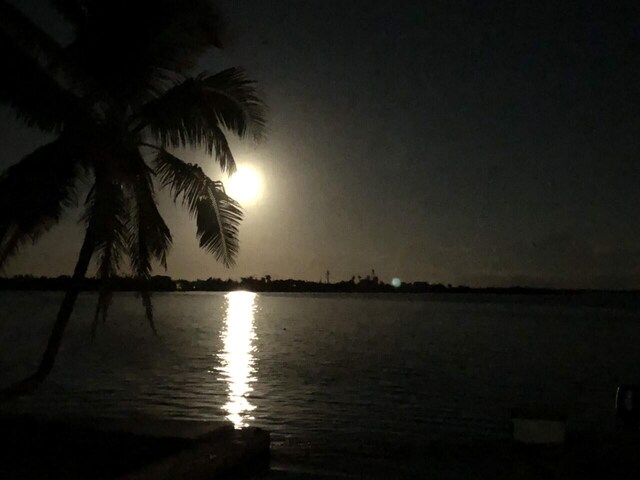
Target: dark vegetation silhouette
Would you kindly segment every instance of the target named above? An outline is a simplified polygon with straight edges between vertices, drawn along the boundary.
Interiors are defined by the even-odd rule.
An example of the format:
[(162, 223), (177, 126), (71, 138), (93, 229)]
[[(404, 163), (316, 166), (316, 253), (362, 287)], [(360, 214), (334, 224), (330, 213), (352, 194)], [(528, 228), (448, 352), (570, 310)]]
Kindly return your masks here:
[[(55, 136), (54, 141), (40, 147), (0, 175), (0, 269), (24, 244), (34, 242), (58, 222), (66, 210), (81, 203), (85, 234), (73, 275), (64, 282), (65, 294), (38, 369), (32, 376), (2, 391), (4, 399), (34, 390), (50, 373), (79, 292), (85, 285), (85, 277), (94, 259), (98, 267), (92, 283), (99, 293), (93, 326), (106, 319), (116, 275), (128, 261), (127, 270), (135, 277), (128, 285), (139, 291), (149, 324), (154, 328), (149, 284), (154, 263), (166, 267), (166, 258), (173, 239), (157, 207), (155, 185), (169, 189), (175, 202), (180, 201), (195, 219), (199, 245), (226, 265), (231, 265), (238, 251), (238, 229), (242, 216), (241, 206), (227, 195), (221, 182), (209, 179), (200, 167), (180, 160), (173, 150), (187, 147), (202, 149), (217, 162), (223, 171), (232, 173), (236, 165), (226, 137), (229, 132), (240, 137), (262, 137), (265, 125), (265, 107), (242, 68), (230, 68), (218, 73), (191, 73), (201, 55), (211, 47), (221, 48), (219, 15), (207, 0), (48, 0), (73, 29), (73, 41), (63, 46), (37, 26), (13, 4), (0, 0), (0, 52), (5, 66), (11, 66), (0, 78), (0, 100), (11, 107), (24, 124)], [(81, 181), (90, 184), (89, 192), (79, 203), (77, 187)]]
[[(639, 290), (558, 289), (522, 286), (498, 287), (477, 287), (425, 282), (427, 281), (403, 282), (397, 287), (379, 280), (376, 276), (367, 276), (357, 281), (355, 275), (348, 280), (331, 283), (323, 281), (316, 282), (297, 279), (273, 279), (271, 275), (260, 277), (243, 277), (239, 280), (215, 278), (193, 280), (173, 279), (169, 276), (155, 275), (145, 280), (146, 286), (150, 291), (163, 292), (181, 292), (204, 291), (223, 292), (239, 290), (247, 290), (256, 292), (311, 293), (440, 293), (467, 294), (479, 293), (490, 294), (562, 294), (594, 292), (624, 294), (624, 293), (637, 294)], [(66, 291), (73, 281), (72, 277), (62, 276), (52, 278), (29, 275), (19, 275), (10, 278), (0, 277), (0, 290), (29, 291)], [(113, 276), (111, 280), (111, 291), (140, 291), (139, 279), (129, 276)], [(100, 279), (86, 277), (78, 287), (83, 291), (99, 291), (101, 284)]]

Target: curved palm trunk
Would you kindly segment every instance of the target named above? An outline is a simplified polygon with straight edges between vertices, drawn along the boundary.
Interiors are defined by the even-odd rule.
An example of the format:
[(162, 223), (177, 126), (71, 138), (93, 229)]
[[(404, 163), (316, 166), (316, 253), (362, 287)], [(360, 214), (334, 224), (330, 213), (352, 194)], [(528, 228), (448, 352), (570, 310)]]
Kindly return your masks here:
[(75, 268), (70, 286), (66, 292), (53, 327), (48, 343), (37, 370), (34, 374), (0, 392), (0, 400), (6, 400), (18, 397), (34, 391), (46, 378), (53, 368), (57, 354), (61, 345), (65, 329), (69, 321), (84, 278), (86, 274), (94, 249), (94, 240), (90, 226), (85, 236)]

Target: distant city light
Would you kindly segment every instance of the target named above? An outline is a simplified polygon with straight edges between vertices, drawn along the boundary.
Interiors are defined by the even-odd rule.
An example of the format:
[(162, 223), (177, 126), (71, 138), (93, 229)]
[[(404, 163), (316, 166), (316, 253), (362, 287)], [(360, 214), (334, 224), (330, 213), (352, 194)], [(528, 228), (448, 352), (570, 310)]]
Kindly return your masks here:
[(401, 281), (399, 278), (396, 277), (392, 279), (391, 284), (393, 287), (398, 288), (400, 287), (402, 282)]

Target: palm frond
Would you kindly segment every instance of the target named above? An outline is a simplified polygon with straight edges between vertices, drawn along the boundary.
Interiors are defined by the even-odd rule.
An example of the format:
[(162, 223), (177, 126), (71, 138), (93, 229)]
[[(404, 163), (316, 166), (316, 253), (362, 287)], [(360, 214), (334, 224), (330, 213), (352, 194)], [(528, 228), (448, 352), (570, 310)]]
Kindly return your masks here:
[[(138, 173), (132, 186), (135, 206), (130, 227), (130, 252), (133, 268), (136, 273), (147, 275), (151, 270), (151, 260), (156, 260), (166, 269), (166, 257), (172, 241), (170, 232), (157, 208), (153, 184), (151, 176), (153, 172), (147, 167), (143, 160), (138, 158)], [(139, 255), (135, 255), (136, 251)]]
[(7, 259), (16, 253), (25, 242), (34, 242), (60, 220), (65, 209), (76, 204), (76, 194), (75, 183), (79, 172), (77, 152), (62, 138), (39, 148), (8, 169), (0, 175), (0, 253), (0, 268)]
[(117, 273), (126, 249), (128, 222), (129, 215), (126, 195), (123, 187), (115, 179), (107, 165), (98, 164), (95, 169), (95, 181), (87, 199), (87, 208), (83, 218), (87, 225), (91, 224), (94, 238), (95, 252), (97, 256), (98, 266), (96, 277), (99, 281), (98, 299), (92, 329), (92, 335), (95, 335), (100, 315), (105, 322), (111, 300), (111, 280)]
[(128, 242), (128, 252), (131, 263), (132, 270), (139, 283), (139, 289), (148, 322), (155, 334), (156, 332), (151, 301), (151, 296), (148, 285), (152, 270), (152, 261), (157, 261), (166, 269), (166, 257), (172, 242), (171, 234), (157, 208), (152, 179), (152, 171), (147, 167), (142, 158), (138, 157), (134, 164), (137, 169), (135, 180), (132, 185), (134, 210), (129, 227)]
[(0, 31), (5, 36), (4, 40), (10, 42), (13, 47), (22, 51), (43, 67), (48, 69), (53, 73), (54, 69), (60, 63), (63, 56), (63, 50), (59, 44), (32, 21), (15, 6), (8, 2), (4, 1), (0, 1)]
[(203, 74), (197, 77), (204, 85), (210, 108), (214, 111), (225, 128), (242, 138), (247, 134), (252, 134), (256, 140), (261, 139), (265, 132), (266, 122), (266, 107), (264, 103), (259, 97), (255, 88), (255, 82), (247, 77), (246, 73), (242, 68), (232, 67), (210, 76)]
[(89, 11), (89, 7), (92, 2), (88, 2), (81, 0), (49, 0), (49, 3), (72, 25), (77, 29), (83, 26), (86, 22)]
[(154, 25), (149, 25), (149, 32), (152, 38), (145, 50), (150, 63), (156, 67), (177, 72), (183, 72), (195, 66), (198, 58), (207, 50), (212, 47), (222, 48), (221, 36), (223, 25), (221, 16), (210, 0), (188, 0), (188, 8), (185, 8), (185, 2), (173, 0), (148, 0), (154, 10)]
[[(145, 93), (153, 90), (166, 79), (167, 75), (173, 79), (182, 77), (186, 71), (195, 66), (198, 59), (206, 50), (214, 46), (219, 46), (220, 17), (209, 0), (138, 0), (134, 1), (116, 0), (95, 0), (81, 2), (85, 5), (86, 16), (81, 28), (77, 28), (77, 36), (68, 49), (69, 53), (81, 63), (92, 77), (99, 78), (110, 94), (130, 105), (136, 104)], [(114, 35), (114, 25), (118, 26)]]
[[(12, 50), (18, 52), (33, 61), (48, 78), (62, 89), (81, 98), (89, 91), (95, 91), (99, 90), (98, 84), (86, 68), (69, 55), (69, 51), (34, 23), (16, 7), (5, 1), (0, 1), (0, 29), (4, 51)], [(11, 73), (18, 76), (15, 71)]]
[(8, 105), (15, 111), (19, 119), (23, 121), (29, 126), (34, 126), (48, 132), (60, 132), (66, 124), (74, 121), (80, 123), (85, 114), (78, 98), (65, 89), (36, 61), (17, 48), (13, 48), (6, 36), (0, 32), (0, 55), (4, 63), (11, 66), (11, 70), (0, 75), (0, 102)]
[(20, 229), (16, 227), (12, 227), (8, 229), (6, 235), (6, 239), (0, 243), (0, 269), (11, 256), (15, 254), (19, 251), (20, 245), (23, 240), (24, 233)]
[(169, 187), (176, 202), (181, 196), (182, 202), (196, 219), (197, 231), (200, 247), (213, 254), (217, 260), (221, 261), (228, 267), (233, 265), (239, 249), (239, 225), (242, 219), (242, 210), (239, 204), (227, 195), (221, 182), (209, 179), (198, 165), (188, 164), (166, 151), (161, 149), (156, 156), (155, 161), (156, 173), (164, 187)]
[(138, 131), (148, 128), (150, 135), (164, 146), (175, 148), (180, 147), (204, 148), (209, 155), (213, 154), (223, 170), (231, 172), (235, 171), (235, 162), (223, 129), (230, 131), (242, 138), (249, 133), (259, 139), (264, 133), (266, 118), (266, 108), (256, 93), (253, 82), (249, 80), (241, 69), (232, 68), (214, 75), (203, 74), (186, 80), (170, 89), (162, 96), (146, 104), (135, 119), (135, 127)]
[(153, 305), (151, 299), (151, 292), (148, 286), (148, 279), (145, 279), (139, 288), (139, 293), (141, 297), (146, 317), (150, 327), (157, 337), (158, 333), (155, 323), (153, 309)]

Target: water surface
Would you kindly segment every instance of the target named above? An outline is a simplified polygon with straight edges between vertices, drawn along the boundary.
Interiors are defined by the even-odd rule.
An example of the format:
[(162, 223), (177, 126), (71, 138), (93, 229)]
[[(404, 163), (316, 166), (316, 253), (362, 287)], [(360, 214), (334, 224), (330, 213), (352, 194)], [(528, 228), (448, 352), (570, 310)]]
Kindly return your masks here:
[[(54, 372), (38, 393), (11, 408), (60, 415), (97, 415), (111, 417), (146, 415), (188, 419), (228, 419), (238, 426), (255, 425), (272, 430), (275, 449), (292, 462), (336, 465), (397, 456), (441, 435), (504, 437), (510, 433), (509, 412), (513, 407), (542, 406), (568, 411), (570, 429), (610, 430), (616, 426), (612, 408), (617, 384), (640, 382), (640, 330), (638, 298), (630, 295), (528, 296), (432, 295), (289, 295), (236, 292), (155, 294), (154, 303), (160, 337), (154, 337), (144, 320), (142, 308), (133, 294), (117, 294), (107, 324), (101, 325), (94, 340), (90, 334), (96, 295), (81, 295)], [(61, 293), (0, 292), (0, 378), (4, 384), (32, 371), (45, 344)]]

